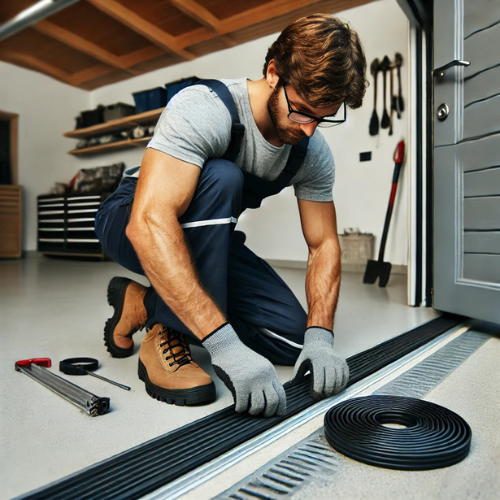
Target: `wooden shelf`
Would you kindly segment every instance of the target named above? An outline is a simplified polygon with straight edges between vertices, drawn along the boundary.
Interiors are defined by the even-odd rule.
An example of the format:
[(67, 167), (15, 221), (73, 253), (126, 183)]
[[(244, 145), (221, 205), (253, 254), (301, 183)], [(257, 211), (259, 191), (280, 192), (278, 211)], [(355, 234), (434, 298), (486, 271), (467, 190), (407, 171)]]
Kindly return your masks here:
[(135, 126), (149, 123), (152, 124), (156, 122), (165, 108), (157, 108), (159, 109), (149, 111), (139, 114), (128, 116), (120, 119), (107, 122), (93, 126), (68, 132), (63, 135), (66, 137), (76, 139), (103, 135), (107, 132), (134, 128)]
[(87, 155), (100, 154), (117, 150), (143, 146), (147, 144), (153, 137), (145, 137), (143, 138), (135, 139), (131, 139), (93, 146), (85, 148), (71, 150), (67, 153), (74, 155)]
[[(110, 132), (131, 129), (139, 125), (150, 124), (155, 124), (165, 108), (159, 108), (157, 109), (111, 121), (83, 129), (79, 129), (65, 133), (64, 136), (70, 138), (79, 139), (105, 135)], [(79, 149), (73, 149), (67, 153), (80, 156), (87, 155), (102, 154), (108, 152), (124, 149), (143, 146), (148, 143), (151, 137), (145, 137), (137, 139), (130, 139), (102, 144)]]

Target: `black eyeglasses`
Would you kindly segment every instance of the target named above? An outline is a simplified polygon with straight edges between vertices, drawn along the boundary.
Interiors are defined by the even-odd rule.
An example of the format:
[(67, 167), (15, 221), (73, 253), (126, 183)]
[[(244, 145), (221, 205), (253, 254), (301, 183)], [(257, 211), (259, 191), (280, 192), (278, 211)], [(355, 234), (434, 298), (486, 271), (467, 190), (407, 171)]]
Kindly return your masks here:
[(343, 111), (343, 118), (339, 119), (319, 118), (315, 116), (295, 110), (291, 106), (286, 90), (286, 85), (283, 85), (283, 87), (289, 111), (288, 118), (292, 121), (296, 123), (303, 124), (307, 124), (316, 121), (319, 127), (332, 127), (340, 124), (346, 122), (346, 109), (345, 102), (342, 103)]

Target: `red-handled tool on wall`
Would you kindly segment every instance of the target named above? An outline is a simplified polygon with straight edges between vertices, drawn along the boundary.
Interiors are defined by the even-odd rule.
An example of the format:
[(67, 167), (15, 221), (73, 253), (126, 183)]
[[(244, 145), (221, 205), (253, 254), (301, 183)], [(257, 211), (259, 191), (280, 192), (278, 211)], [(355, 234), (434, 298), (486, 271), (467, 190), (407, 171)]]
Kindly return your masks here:
[(392, 266), (390, 262), (383, 262), (388, 233), (396, 195), (398, 181), (401, 168), (403, 163), (405, 146), (403, 140), (398, 143), (394, 155), (394, 160), (395, 164), (391, 191), (389, 203), (384, 224), (383, 233), (379, 251), (378, 261), (368, 259), (363, 281), (365, 283), (371, 284), (375, 283), (378, 277), (380, 287), (385, 287), (389, 279)]

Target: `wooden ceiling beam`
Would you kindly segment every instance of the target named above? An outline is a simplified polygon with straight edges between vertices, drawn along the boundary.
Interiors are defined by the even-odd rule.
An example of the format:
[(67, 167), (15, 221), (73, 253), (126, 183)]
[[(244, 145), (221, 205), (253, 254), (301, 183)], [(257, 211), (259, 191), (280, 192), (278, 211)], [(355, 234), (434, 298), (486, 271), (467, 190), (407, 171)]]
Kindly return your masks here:
[(205, 27), (201, 27), (191, 31), (177, 37), (176, 36), (176, 40), (179, 44), (179, 46), (186, 47), (192, 46), (202, 42), (210, 40), (219, 36), (212, 30)]
[(92, 57), (115, 68), (124, 70), (129, 72), (132, 74), (138, 74), (131, 70), (122, 62), (120, 58), (83, 38), (49, 21), (44, 20), (32, 26), (36, 30), (43, 34), (59, 41), (66, 45), (71, 47)]
[(107, 75), (114, 72), (116, 70), (106, 65), (98, 65), (79, 72), (72, 75), (72, 77), (76, 85), (80, 85), (84, 83), (92, 80), (99, 77)]
[(188, 16), (194, 19), (207, 28), (212, 29), (219, 34), (219, 28), (221, 24), (221, 21), (207, 9), (194, 0), (171, 0), (172, 5)]
[(42, 61), (30, 55), (6, 49), (0, 49), (0, 59), (13, 64), (17, 64), (53, 77), (70, 85), (76, 85), (72, 75), (56, 67)]
[(320, 2), (308, 0), (275, 0), (228, 18), (221, 22), (221, 34), (225, 34), (239, 30), (247, 27), (291, 12), (307, 5), (310, 6)]
[[(321, 0), (276, 0), (254, 8), (220, 21), (217, 26), (217, 34), (205, 27), (200, 28), (184, 34), (176, 38), (179, 46), (188, 47), (214, 38), (220, 35), (224, 35), (247, 27), (291, 12), (307, 5), (321, 4)], [(180, 9), (177, 4), (185, 6), (185, 2), (196, 3), (191, 0), (172, 0), (173, 4)]]
[[(221, 20), (211, 13), (210, 11), (194, 0), (171, 0), (172, 5), (188, 16), (201, 24), (206, 28), (214, 32), (227, 47), (232, 47), (237, 45), (237, 43), (227, 36), (221, 31)], [(214, 34), (210, 34), (210, 38), (214, 38)]]
[(153, 59), (162, 55), (165, 53), (162, 49), (154, 45), (149, 46), (125, 55), (120, 58), (121, 63), (128, 68), (140, 63)]
[(239, 44), (238, 43), (226, 35), (222, 35), (219, 37), (227, 47), (234, 47)]
[(86, 0), (91, 4), (128, 27), (153, 43), (158, 46), (169, 52), (173, 52), (186, 60), (191, 60), (195, 58), (193, 54), (185, 50), (180, 46), (175, 38), (138, 15), (133, 11), (125, 7), (115, 0)]

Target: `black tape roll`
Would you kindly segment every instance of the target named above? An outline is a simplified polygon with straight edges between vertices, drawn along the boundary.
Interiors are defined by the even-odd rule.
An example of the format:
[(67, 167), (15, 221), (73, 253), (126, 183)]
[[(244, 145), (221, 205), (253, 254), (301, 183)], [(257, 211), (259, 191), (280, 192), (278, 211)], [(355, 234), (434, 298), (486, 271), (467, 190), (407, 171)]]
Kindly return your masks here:
[(95, 371), (98, 367), (98, 360), (94, 358), (84, 357), (77, 357), (73, 358), (68, 358), (60, 361), (59, 367), (60, 371), (66, 374), (75, 375), (86, 375), (88, 371)]
[[(325, 436), (331, 446), (341, 453), (351, 458), (371, 465), (398, 470), (429, 470), (453, 465), (464, 459), (469, 453), (472, 434), (470, 427), (464, 419), (447, 408), (419, 399), (395, 396), (366, 396), (348, 400), (330, 409), (325, 416)], [(399, 424), (405, 428), (388, 427), (387, 424)]]

